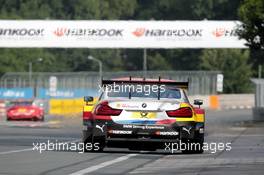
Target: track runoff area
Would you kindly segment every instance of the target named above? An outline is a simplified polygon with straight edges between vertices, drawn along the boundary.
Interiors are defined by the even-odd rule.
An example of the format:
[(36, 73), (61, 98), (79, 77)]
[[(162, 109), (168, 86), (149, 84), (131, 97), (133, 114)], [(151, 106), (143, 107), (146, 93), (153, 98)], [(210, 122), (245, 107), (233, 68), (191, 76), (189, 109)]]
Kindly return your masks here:
[[(164, 149), (159, 149), (155, 151), (130, 151), (124, 148), (107, 148), (102, 152), (92, 152), (84, 153), (84, 146), (81, 139), (82, 119), (70, 118), (54, 122), (51, 116), (44, 124), (25, 122), (18, 122), (12, 125), (5, 121), (1, 121), (0, 134), (0, 155), (1, 159), (0, 170), (1, 174), (103, 174), (156, 174), (189, 173), (210, 174), (215, 173), (222, 174), (226, 173), (241, 174), (241, 172), (257, 174), (263, 174), (263, 134), (263, 127), (261, 123), (244, 122), (251, 120), (251, 110), (233, 110), (231, 111), (210, 111), (206, 112), (205, 149), (204, 154), (183, 154), (176, 149), (176, 145), (165, 145)], [(131, 21), (31, 21), (12, 21), (6, 20), (1, 22), (0, 47), (17, 48), (27, 47), (68, 48), (168, 48), (245, 48), (243, 40), (239, 40), (234, 33), (235, 27), (240, 22), (236, 21)]]

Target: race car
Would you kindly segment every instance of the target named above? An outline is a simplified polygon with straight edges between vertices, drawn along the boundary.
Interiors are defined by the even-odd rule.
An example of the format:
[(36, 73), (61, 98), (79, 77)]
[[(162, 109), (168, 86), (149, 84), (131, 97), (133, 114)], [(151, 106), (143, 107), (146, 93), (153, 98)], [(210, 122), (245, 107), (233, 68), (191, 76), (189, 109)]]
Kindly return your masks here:
[(205, 111), (199, 107), (203, 104), (202, 100), (195, 100), (193, 105), (199, 105), (196, 107), (192, 106), (187, 98), (186, 91), (188, 87), (188, 82), (179, 82), (172, 80), (157, 78), (159, 79), (132, 78), (123, 78), (108, 80), (102, 80), (101, 88), (102, 92), (97, 102), (93, 104), (94, 98), (89, 96), (84, 97), (85, 104), (83, 114), (83, 141), (85, 145), (90, 144), (94, 148), (85, 151), (102, 151), (106, 147), (111, 147), (128, 148), (131, 150), (145, 150), (154, 151), (157, 149), (164, 149), (165, 145), (174, 144), (185, 144), (184, 149), (178, 149), (184, 153), (203, 153)]
[(40, 121), (44, 121), (44, 109), (41, 107), (34, 104), (34, 101), (12, 101), (14, 102), (9, 102), (7, 105), (7, 119), (8, 121), (13, 120), (27, 120)]

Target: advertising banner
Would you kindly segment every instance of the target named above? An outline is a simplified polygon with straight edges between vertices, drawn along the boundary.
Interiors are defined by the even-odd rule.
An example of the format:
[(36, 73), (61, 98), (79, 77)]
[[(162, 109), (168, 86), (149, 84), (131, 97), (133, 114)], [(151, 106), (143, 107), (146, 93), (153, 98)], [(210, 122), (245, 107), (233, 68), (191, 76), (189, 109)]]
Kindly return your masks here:
[(42, 88), (38, 88), (37, 98), (45, 99), (50, 98), (59, 98), (57, 99), (64, 98), (83, 98), (85, 96), (97, 96), (98, 94), (98, 90), (94, 89), (62, 89), (58, 89), (55, 91), (51, 91), (48, 89)]
[(31, 88), (0, 88), (0, 99), (29, 99), (33, 98), (33, 89)]
[(23, 48), (27, 47), (32, 48), (40, 47), (49, 48), (246, 48), (245, 44), (245, 40), (239, 40), (236, 30), (240, 22), (236, 21), (158, 21), (93, 21), (85, 20), (81, 21), (51, 20), (0, 20), (0, 47), (17, 48)]

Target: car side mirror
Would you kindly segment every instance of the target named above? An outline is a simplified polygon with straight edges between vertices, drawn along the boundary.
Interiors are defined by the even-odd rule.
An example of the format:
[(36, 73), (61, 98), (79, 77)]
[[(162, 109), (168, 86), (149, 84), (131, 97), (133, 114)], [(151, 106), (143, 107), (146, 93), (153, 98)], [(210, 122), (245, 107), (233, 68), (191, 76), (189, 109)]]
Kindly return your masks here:
[(84, 100), (86, 103), (91, 102), (95, 101), (93, 100), (95, 99), (91, 96), (86, 96), (85, 95)]
[(199, 99), (195, 99), (194, 101), (194, 105), (198, 105), (199, 107), (200, 109), (200, 107), (203, 103), (203, 100)]

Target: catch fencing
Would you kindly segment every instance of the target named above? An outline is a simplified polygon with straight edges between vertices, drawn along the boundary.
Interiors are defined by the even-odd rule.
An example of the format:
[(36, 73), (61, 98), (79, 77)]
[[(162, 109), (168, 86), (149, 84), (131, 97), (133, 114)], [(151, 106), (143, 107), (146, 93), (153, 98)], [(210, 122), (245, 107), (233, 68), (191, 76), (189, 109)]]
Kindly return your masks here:
[[(56, 89), (63, 91), (68, 90), (68, 91), (73, 90), (72, 91), (80, 89), (81, 90), (94, 90), (93, 93), (98, 89), (99, 77), (99, 72), (67, 72), (53, 73), (35, 72), (30, 75), (29, 73), (25, 72), (10, 72), (3, 75), (0, 79), (0, 88), (32, 88), (35, 94), (34, 95), (36, 98), (40, 94), (43, 89), (49, 90), (51, 87), (51, 83), (50, 81), (51, 77), (56, 77), (57, 80), (56, 85)], [(132, 76), (133, 77), (137, 77), (156, 78), (160, 77), (179, 81), (189, 81), (189, 95), (206, 95), (217, 94), (217, 74), (222, 73), (218, 71), (148, 71), (144, 73), (143, 71), (129, 71), (125, 72), (103, 72), (103, 78), (107, 79)], [(80, 96), (76, 97), (79, 98)]]

